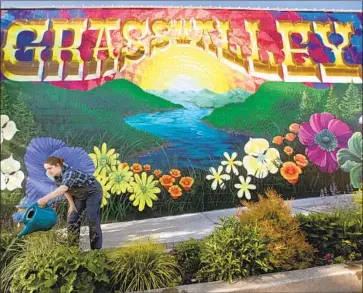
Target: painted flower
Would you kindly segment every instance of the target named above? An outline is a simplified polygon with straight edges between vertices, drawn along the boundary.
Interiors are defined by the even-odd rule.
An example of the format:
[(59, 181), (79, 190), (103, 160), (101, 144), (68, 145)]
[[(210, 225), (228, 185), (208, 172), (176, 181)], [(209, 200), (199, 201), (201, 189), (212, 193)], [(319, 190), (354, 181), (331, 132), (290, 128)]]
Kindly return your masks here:
[(123, 168), (127, 166), (128, 166), (130, 165), (126, 162), (121, 162), (119, 165), (123, 166), (121, 167)]
[(298, 123), (294, 123), (289, 126), (289, 131), (293, 132), (294, 133), (298, 133), (299, 131), (300, 125)]
[(18, 130), (14, 121), (11, 121), (7, 115), (1, 115), (0, 119), (1, 123), (1, 141), (0, 143), (2, 144), (4, 139), (7, 140), (11, 140), (15, 134)]
[(1, 190), (3, 190), (7, 189), (10, 191), (12, 191), (18, 188), (22, 188), (22, 186), (21, 185), (24, 179), (24, 173), (20, 170), (21, 166), (20, 162), (14, 159), (12, 153), (9, 158), (2, 160), (0, 164), (1, 164)]
[(20, 201), (18, 205), (16, 205), (16, 208), (19, 210), (12, 215), (12, 220), (13, 218), (14, 222), (20, 223), (22, 220), (25, 213), (25, 211), (31, 203), (30, 201), (29, 203), (29, 198), (25, 196)]
[[(56, 189), (56, 185), (54, 181), (47, 177), (44, 167), (44, 161), (50, 156), (62, 157), (68, 165), (73, 168), (81, 171), (89, 175), (93, 175), (95, 170), (95, 165), (87, 152), (81, 148), (77, 147), (71, 147), (64, 143), (63, 141), (47, 137), (43, 137), (41, 138), (36, 138), (32, 139), (27, 147), (24, 158), (27, 171), (26, 195), (31, 203), (36, 201), (41, 197), (55, 190)], [(62, 196), (55, 198), (54, 201), (65, 198)]]
[(294, 160), (299, 167), (302, 168), (306, 167), (308, 165), (308, 161), (306, 157), (307, 156), (305, 156), (301, 154), (298, 154), (294, 156)]
[(232, 169), (235, 175), (239, 175), (239, 172), (236, 166), (242, 166), (242, 162), (237, 160), (236, 161), (237, 153), (235, 152), (233, 152), (231, 156), (226, 152), (223, 153), (223, 154), (226, 159), (226, 161), (221, 161), (221, 165), (224, 166), (226, 166), (226, 172), (229, 173), (230, 173)]
[(296, 135), (292, 133), (288, 133), (285, 135), (285, 139), (291, 142), (292, 142), (296, 139)]
[(284, 148), (284, 152), (289, 156), (292, 155), (294, 151), (293, 148), (289, 147), (291, 146), (287, 146)]
[(139, 173), (143, 170), (141, 164), (135, 163), (131, 166), (131, 170), (135, 173)]
[(180, 171), (176, 169), (172, 169), (170, 172), (171, 176), (175, 178), (177, 178), (181, 176), (181, 172)]
[(317, 166), (318, 166), (321, 171), (331, 173), (335, 171), (339, 168), (337, 161), (337, 152), (343, 148), (347, 148), (349, 138), (352, 136), (352, 132), (348, 125), (340, 120), (336, 119), (331, 113), (318, 113), (312, 115), (310, 118), (309, 123), (305, 122), (301, 124), (299, 134), (299, 139), (302, 144), (306, 146), (305, 152), (309, 160)]
[(280, 136), (275, 136), (272, 141), (274, 145), (275, 144), (278, 145), (282, 145), (284, 140), (284, 137)]
[(145, 164), (143, 167), (144, 171), (149, 172), (151, 170), (151, 166), (149, 164)]
[(124, 168), (122, 164), (119, 164), (117, 168), (114, 166), (112, 167), (112, 171), (109, 175), (109, 182), (112, 187), (111, 186), (111, 191), (112, 193), (120, 195), (121, 193), (125, 193), (129, 188), (130, 186), (130, 182), (134, 181), (133, 172), (129, 171), (129, 166), (125, 166)]
[(175, 182), (175, 178), (169, 175), (163, 175), (159, 180), (160, 183), (163, 187), (167, 189), (171, 187), (174, 183)]
[(101, 208), (107, 205), (108, 199), (111, 196), (109, 192), (112, 186), (113, 185), (109, 182), (107, 177), (103, 177), (102, 175), (98, 175), (96, 178), (96, 179), (100, 184), (102, 187), (102, 197)]
[(108, 150), (107, 148), (107, 144), (103, 143), (100, 150), (98, 147), (94, 146), (94, 153), (89, 154), (90, 157), (93, 161), (96, 169), (94, 175), (95, 176), (101, 175), (102, 176), (107, 176), (113, 166), (117, 166), (120, 162), (116, 159), (119, 157), (119, 154), (115, 153), (115, 149), (112, 149)]
[(139, 174), (135, 174), (135, 182), (130, 182), (133, 189), (133, 193), (129, 199), (133, 202), (133, 206), (138, 206), (138, 211), (143, 211), (145, 207), (145, 203), (148, 207), (152, 207), (153, 201), (158, 200), (157, 194), (161, 192), (160, 188), (156, 187), (158, 181), (154, 179), (153, 175), (148, 176), (146, 172), (142, 172), (141, 178)]
[(339, 150), (337, 154), (337, 159), (341, 169), (346, 172), (350, 172), (350, 177), (351, 183), (354, 188), (361, 188), (362, 180), (362, 160), (363, 156), (362, 145), (363, 141), (362, 140), (362, 134), (359, 132), (355, 132), (352, 136), (348, 141), (348, 148), (344, 148)]
[(163, 172), (159, 169), (155, 169), (153, 173), (156, 177), (160, 177), (160, 176), (162, 173)]
[(215, 168), (211, 167), (209, 170), (211, 174), (208, 174), (206, 177), (207, 180), (213, 180), (211, 187), (214, 190), (216, 190), (218, 186), (221, 188), (225, 188), (224, 181), (226, 180), (230, 180), (230, 175), (226, 174), (222, 174), (223, 170), (223, 166), (219, 166), (217, 171)]
[(249, 184), (251, 180), (251, 177), (247, 176), (246, 181), (245, 178), (243, 176), (239, 176), (240, 183), (234, 185), (235, 187), (235, 188), (239, 189), (237, 196), (240, 198), (242, 198), (245, 193), (246, 198), (249, 200), (251, 199), (251, 194), (249, 190), (255, 190), (257, 185)]
[(179, 198), (182, 194), (182, 190), (178, 185), (175, 185), (171, 186), (168, 190), (168, 191), (171, 197), (175, 200)]
[(284, 179), (288, 181), (289, 183), (294, 184), (298, 182), (299, 178), (299, 176), (302, 172), (301, 168), (294, 163), (295, 162), (284, 162), (280, 170), (280, 173)]
[(188, 177), (182, 177), (179, 182), (179, 184), (183, 187), (185, 191), (190, 191), (192, 186), (194, 183), (194, 179), (190, 177), (186, 176)]
[(244, 150), (247, 155), (243, 159), (243, 164), (247, 171), (248, 175), (252, 175), (258, 178), (266, 178), (269, 172), (273, 174), (278, 173), (278, 166), (280, 163), (280, 155), (277, 149), (273, 148), (269, 148), (269, 144), (267, 140), (259, 138), (255, 139), (250, 138), (250, 140), (245, 144)]

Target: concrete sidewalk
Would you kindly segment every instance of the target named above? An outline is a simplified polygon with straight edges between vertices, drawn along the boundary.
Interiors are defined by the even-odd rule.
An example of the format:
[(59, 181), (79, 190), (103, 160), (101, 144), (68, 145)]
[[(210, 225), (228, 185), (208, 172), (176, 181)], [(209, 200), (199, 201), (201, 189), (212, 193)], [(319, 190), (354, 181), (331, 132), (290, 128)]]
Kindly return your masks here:
[[(102, 225), (103, 235), (103, 247), (106, 248), (118, 247), (122, 244), (135, 240), (144, 240), (150, 237), (161, 243), (163, 243), (170, 247), (179, 242), (185, 241), (191, 238), (202, 239), (211, 234), (219, 220), (220, 217), (236, 215), (236, 208), (228, 209), (197, 213), (148, 219), (135, 221), (111, 223)], [(286, 202), (292, 203), (292, 212), (295, 214), (300, 213), (307, 214), (313, 212), (330, 212), (337, 208), (345, 206), (349, 206), (353, 204), (353, 195), (339, 195), (337, 196), (332, 196), (313, 198), (300, 199)], [(83, 248), (89, 249), (88, 227), (82, 227), (81, 232), (81, 244)]]

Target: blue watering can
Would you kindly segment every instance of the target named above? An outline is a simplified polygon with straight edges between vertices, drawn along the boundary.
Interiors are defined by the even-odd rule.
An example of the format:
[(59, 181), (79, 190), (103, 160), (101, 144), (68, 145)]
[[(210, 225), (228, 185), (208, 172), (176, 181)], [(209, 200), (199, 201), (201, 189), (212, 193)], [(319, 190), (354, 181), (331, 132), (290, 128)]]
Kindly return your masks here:
[(23, 217), (21, 221), (25, 226), (21, 232), (19, 233), (18, 238), (20, 238), (25, 235), (35, 232), (40, 231), (48, 231), (56, 224), (57, 218), (56, 214), (52, 207), (48, 205), (43, 207), (39, 206), (37, 202), (35, 202), (28, 207), (24, 213)]

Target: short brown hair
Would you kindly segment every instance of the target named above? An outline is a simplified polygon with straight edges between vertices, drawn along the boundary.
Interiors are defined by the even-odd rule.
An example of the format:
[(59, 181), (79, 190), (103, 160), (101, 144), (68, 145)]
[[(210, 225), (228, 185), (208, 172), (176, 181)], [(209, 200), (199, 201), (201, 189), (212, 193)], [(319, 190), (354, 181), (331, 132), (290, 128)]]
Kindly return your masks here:
[(54, 166), (59, 165), (62, 167), (63, 167), (64, 163), (64, 159), (62, 158), (51, 156), (47, 158), (44, 162), (44, 164), (49, 164)]

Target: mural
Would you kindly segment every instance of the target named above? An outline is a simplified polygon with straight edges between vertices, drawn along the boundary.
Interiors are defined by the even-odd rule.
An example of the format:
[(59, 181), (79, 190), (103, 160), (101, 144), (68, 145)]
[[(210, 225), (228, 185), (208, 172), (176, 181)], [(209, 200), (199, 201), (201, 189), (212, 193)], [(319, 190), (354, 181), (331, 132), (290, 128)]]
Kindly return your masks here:
[(46, 157), (55, 154), (82, 166), (97, 177), (104, 189), (103, 221), (155, 216), (233, 207), (243, 199), (257, 200), (257, 193), (272, 185), (287, 198), (294, 197), (324, 196), (350, 192), (361, 187), (362, 161), (362, 13), (350, 12), (294, 11), (185, 8), (85, 8), (81, 9), (21, 9), (1, 10), (1, 186), (5, 198), (24, 198), (19, 206), (35, 201), (54, 188), (54, 183), (45, 174), (41, 164)]

